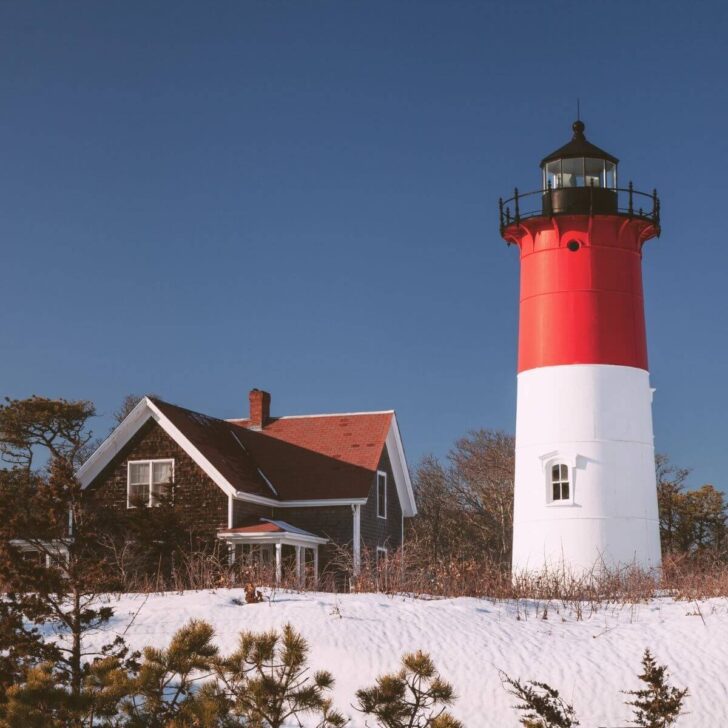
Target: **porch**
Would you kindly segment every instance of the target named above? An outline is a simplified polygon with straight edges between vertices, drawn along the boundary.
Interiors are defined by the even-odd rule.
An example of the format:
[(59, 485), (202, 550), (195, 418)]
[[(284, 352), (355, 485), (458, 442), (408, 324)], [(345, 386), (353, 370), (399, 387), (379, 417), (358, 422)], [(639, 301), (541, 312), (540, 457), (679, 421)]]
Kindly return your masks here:
[(265, 567), (275, 565), (275, 584), (283, 583), (284, 577), (293, 576), (296, 584), (300, 587), (314, 587), (318, 585), (319, 565), (319, 546), (328, 543), (328, 539), (314, 535), (285, 522), (262, 518), (259, 523), (241, 527), (224, 529), (218, 532), (217, 537), (228, 545), (230, 564)]

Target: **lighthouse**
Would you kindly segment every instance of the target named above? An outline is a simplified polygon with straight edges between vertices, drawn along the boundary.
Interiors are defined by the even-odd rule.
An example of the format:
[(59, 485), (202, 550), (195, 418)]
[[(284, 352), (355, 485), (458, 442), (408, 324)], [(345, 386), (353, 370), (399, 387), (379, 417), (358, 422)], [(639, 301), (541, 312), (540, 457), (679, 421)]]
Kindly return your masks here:
[(652, 421), (652, 392), (648, 369), (641, 264), (644, 243), (660, 234), (660, 207), (656, 191), (646, 193), (618, 185), (618, 159), (586, 140), (584, 123), (580, 119), (573, 124), (571, 140), (541, 161), (541, 189), (500, 201), (500, 235), (520, 250), (520, 297), (518, 354), (513, 561), (513, 574), (559, 569), (578, 575), (631, 565), (653, 569), (661, 564)]

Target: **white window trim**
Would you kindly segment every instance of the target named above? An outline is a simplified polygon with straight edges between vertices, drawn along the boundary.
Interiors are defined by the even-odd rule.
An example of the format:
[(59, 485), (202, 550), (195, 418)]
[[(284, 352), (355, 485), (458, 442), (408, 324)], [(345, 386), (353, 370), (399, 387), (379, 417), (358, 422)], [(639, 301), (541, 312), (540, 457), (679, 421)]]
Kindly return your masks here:
[[(551, 452), (541, 456), (544, 478), (546, 506), (550, 508), (571, 507), (577, 505), (575, 500), (576, 484), (576, 466), (577, 456), (573, 455), (556, 452)], [(553, 500), (553, 488), (551, 471), (553, 466), (557, 464), (566, 464), (568, 469), (569, 495), (567, 499)]]
[(384, 555), (384, 559), (386, 560), (388, 556), (388, 551), (387, 547), (383, 546), (377, 546), (376, 549), (376, 553), (378, 554), (382, 553)]
[(127, 509), (137, 507), (131, 504), (129, 495), (130, 491), (130, 466), (134, 464), (149, 464), (149, 499), (146, 507), (152, 507), (152, 490), (153, 464), (158, 463), (171, 463), (172, 469), (172, 473), (171, 486), (175, 481), (175, 460), (172, 458), (157, 458), (151, 459), (131, 460), (127, 461)]
[[(376, 480), (377, 506), (377, 517), (383, 520), (387, 520), (387, 504), (388, 479), (386, 471), (378, 470)], [(380, 515), (380, 500), (379, 496), (380, 490), (379, 484), (380, 476), (384, 476), (384, 506), (383, 511), (384, 515)]]

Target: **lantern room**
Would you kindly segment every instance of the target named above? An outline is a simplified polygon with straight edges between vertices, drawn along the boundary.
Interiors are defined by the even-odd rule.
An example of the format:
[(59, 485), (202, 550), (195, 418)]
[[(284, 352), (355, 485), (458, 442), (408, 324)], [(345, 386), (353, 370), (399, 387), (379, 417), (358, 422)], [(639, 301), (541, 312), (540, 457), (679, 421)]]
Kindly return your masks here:
[(542, 170), (543, 214), (547, 215), (560, 214), (611, 214), (617, 212), (617, 171), (618, 159), (588, 141), (584, 135), (585, 125), (580, 119), (572, 125), (573, 135), (572, 140), (543, 159), (540, 166)]
[(648, 222), (651, 231), (648, 237), (660, 234), (660, 202), (654, 189), (651, 194), (635, 190), (630, 181), (624, 189), (618, 186), (618, 159), (585, 139), (585, 123), (578, 119), (572, 125), (573, 136), (569, 142), (547, 156), (540, 163), (542, 177), (539, 189), (523, 193), (516, 188), (513, 197), (499, 200), (501, 235), (510, 243), (519, 241), (519, 228), (526, 220), (544, 218), (551, 220), (558, 216), (574, 216), (614, 215)]

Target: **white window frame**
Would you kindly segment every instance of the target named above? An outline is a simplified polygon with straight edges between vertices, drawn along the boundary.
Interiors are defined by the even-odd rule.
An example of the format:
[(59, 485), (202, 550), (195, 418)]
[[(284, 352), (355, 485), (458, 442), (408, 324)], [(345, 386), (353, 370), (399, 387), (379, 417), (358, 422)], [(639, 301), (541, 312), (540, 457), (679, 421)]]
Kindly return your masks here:
[[(559, 452), (551, 452), (541, 457), (544, 476), (545, 498), (547, 506), (554, 508), (575, 506), (576, 478), (576, 474), (577, 456), (564, 454)], [(553, 492), (552, 469), (556, 465), (566, 465), (567, 469), (569, 490), (569, 497), (564, 499), (553, 499)]]
[[(378, 470), (376, 480), (377, 517), (383, 520), (387, 520), (387, 501), (388, 479), (386, 471)], [(383, 477), (384, 481), (384, 499), (383, 508), (380, 508), (380, 477)], [(382, 511), (384, 515), (380, 515)]]
[(153, 493), (153, 475), (155, 463), (171, 463), (172, 473), (172, 477), (170, 487), (174, 487), (175, 477), (175, 460), (172, 458), (157, 458), (151, 459), (131, 460), (127, 461), (127, 508), (136, 508), (136, 506), (131, 504), (130, 499), (130, 481), (131, 465), (140, 464), (149, 464), (149, 498), (147, 503), (147, 507), (151, 507), (159, 505), (158, 503), (152, 503)]
[(380, 559), (380, 554), (384, 554), (383, 555), (384, 562), (385, 564), (388, 557), (388, 550), (386, 546), (377, 546), (376, 549), (375, 565), (378, 569), (382, 562)]
[[(554, 462), (551, 466), (550, 480), (551, 484), (551, 501), (562, 503), (571, 499), (571, 481), (568, 464), (561, 462)], [(558, 488), (558, 498), (555, 494), (555, 487)], [(558, 469), (558, 473), (554, 474), (554, 469)], [(564, 497), (564, 488), (568, 494)]]

